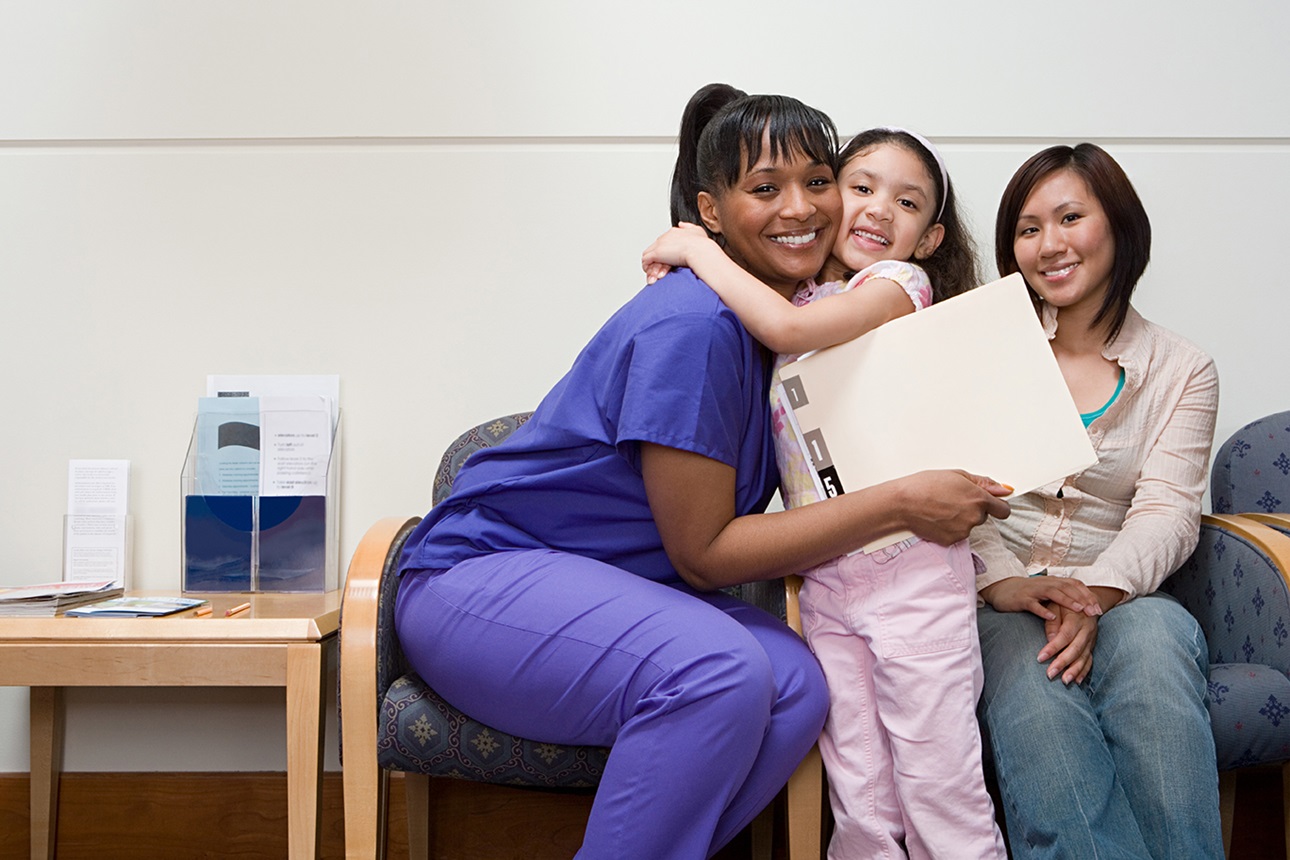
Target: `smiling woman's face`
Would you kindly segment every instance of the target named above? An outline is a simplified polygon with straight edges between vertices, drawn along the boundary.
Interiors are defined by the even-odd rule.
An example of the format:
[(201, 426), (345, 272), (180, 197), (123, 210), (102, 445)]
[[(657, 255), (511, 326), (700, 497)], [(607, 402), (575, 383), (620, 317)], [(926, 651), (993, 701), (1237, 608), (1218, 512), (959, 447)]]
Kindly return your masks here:
[(746, 270), (784, 296), (791, 296), (801, 282), (818, 274), (833, 246), (841, 216), (841, 199), (831, 165), (812, 161), (801, 153), (780, 153), (780, 159), (771, 161), (769, 139), (765, 139), (757, 162), (749, 167), (732, 187), (716, 194), (700, 192), (698, 208), (708, 229), (725, 237), (725, 251)]
[(1115, 257), (1115, 242), (1107, 216), (1099, 200), (1081, 176), (1068, 168), (1054, 172), (1037, 183), (1022, 205), (1014, 237), (1014, 252), (1019, 269), (1032, 289), (1047, 302), (1057, 308), (1088, 307), (1090, 317), (1101, 305), (1109, 288)]

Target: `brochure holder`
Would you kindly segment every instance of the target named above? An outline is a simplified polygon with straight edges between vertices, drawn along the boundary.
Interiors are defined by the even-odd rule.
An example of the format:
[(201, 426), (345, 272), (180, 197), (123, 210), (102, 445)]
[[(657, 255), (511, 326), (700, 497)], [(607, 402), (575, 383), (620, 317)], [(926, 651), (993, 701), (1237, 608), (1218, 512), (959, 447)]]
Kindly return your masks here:
[(199, 432), (195, 423), (181, 479), (183, 592), (324, 592), (337, 588), (339, 535), (341, 421), (338, 416), (326, 465), (325, 495), (224, 494), (210, 492), (199, 477)]
[(114, 580), (121, 588), (131, 588), (131, 574), (133, 563), (133, 517), (129, 515), (99, 514), (66, 514), (63, 519), (63, 566), (62, 577), (64, 581)]

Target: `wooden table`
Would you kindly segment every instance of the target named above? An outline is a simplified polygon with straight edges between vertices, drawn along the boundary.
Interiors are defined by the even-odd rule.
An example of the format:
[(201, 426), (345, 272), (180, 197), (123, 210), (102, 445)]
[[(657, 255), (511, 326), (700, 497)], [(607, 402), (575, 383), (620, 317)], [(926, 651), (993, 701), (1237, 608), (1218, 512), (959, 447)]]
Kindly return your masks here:
[[(287, 729), (288, 836), (291, 858), (317, 858), (319, 849), (323, 738), (324, 650), (335, 641), (339, 622), (340, 591), (317, 594), (244, 594), (188, 595), (210, 598), (213, 613), (202, 618), (189, 611), (162, 618), (0, 618), (0, 686), (31, 687), (31, 858), (54, 858), (63, 737), (63, 686), (272, 686), (285, 688)], [(224, 610), (248, 601), (252, 608), (226, 619)], [(158, 592), (130, 592), (144, 597)]]

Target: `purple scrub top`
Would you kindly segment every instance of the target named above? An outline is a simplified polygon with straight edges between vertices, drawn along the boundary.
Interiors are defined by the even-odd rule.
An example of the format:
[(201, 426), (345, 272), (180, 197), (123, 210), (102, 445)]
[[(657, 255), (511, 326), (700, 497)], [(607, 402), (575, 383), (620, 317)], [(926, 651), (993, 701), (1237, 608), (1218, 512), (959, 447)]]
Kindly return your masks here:
[(731, 310), (688, 269), (679, 269), (637, 294), (600, 329), (528, 421), (499, 446), (475, 452), (457, 475), (451, 495), (431, 511), (406, 542), (401, 569), (445, 570), (470, 557), (500, 551), (545, 548), (597, 559), (658, 582), (680, 581), (668, 559), (649, 508), (640, 468), (640, 442), (645, 441), (697, 453), (736, 468), (736, 515), (763, 511), (778, 484), (769, 416), (770, 353), (748, 334)]

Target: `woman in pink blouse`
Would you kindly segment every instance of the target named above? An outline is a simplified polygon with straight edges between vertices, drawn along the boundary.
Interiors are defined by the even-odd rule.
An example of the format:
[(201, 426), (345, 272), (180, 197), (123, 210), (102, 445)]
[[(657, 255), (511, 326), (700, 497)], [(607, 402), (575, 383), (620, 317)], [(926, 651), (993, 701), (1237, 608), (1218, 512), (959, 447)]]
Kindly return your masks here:
[(984, 604), (978, 614), (985, 679), (979, 714), (998, 778), (1013, 857), (1191, 858), (1222, 857), (1214, 747), (1206, 709), (1207, 649), (1200, 627), (1181, 606), (1156, 589), (1195, 549), (1217, 405), (1218, 381), (1213, 361), (1195, 345), (1139, 316), (1129, 300), (1150, 256), (1150, 224), (1139, 198), (1119, 165), (1099, 146), (1054, 146), (1033, 156), (1017, 171), (1003, 194), (996, 222), (996, 257), (1000, 273), (1022, 272), (1031, 290), (1052, 348), (1099, 457), (1097, 465), (1013, 500), (1010, 519), (988, 523), (973, 532), (973, 547), (988, 564), (976, 585)]

